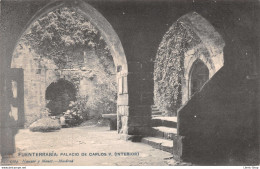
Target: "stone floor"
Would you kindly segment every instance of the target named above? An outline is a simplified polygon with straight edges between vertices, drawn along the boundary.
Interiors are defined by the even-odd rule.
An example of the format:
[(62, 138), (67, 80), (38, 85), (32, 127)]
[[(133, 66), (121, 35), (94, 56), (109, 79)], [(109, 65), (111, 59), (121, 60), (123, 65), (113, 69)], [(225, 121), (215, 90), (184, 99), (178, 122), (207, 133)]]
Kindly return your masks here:
[[(176, 163), (171, 159), (171, 154), (160, 150), (155, 149), (148, 145), (141, 143), (135, 143), (128, 141), (120, 140), (116, 131), (110, 131), (108, 127), (103, 127), (83, 126), (85, 127), (68, 128), (64, 128), (58, 131), (45, 133), (37, 132), (32, 132), (27, 129), (20, 130), (16, 137), (16, 147), (17, 151), (13, 157), (2, 159), (2, 165), (20, 165), (24, 166), (35, 165), (76, 165), (80, 166), (84, 165), (93, 166), (146, 166), (158, 166), (173, 165)], [(49, 156), (52, 154), (58, 156)], [(27, 155), (31, 152), (31, 156)], [(37, 152), (38, 156), (35, 156)], [(39, 156), (40, 152), (42, 156)]]

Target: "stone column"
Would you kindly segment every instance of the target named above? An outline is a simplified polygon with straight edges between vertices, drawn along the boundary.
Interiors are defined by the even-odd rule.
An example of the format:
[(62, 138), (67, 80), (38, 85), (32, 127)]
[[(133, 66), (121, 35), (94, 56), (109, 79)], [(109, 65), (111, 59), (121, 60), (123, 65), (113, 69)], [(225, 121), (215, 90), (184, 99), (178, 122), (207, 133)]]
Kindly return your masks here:
[(146, 64), (138, 62), (130, 62), (128, 65), (129, 72), (126, 74), (118, 78), (119, 89), (118, 98), (118, 108), (117, 112), (118, 116), (118, 131), (121, 135), (122, 140), (123, 139), (136, 141), (141, 136), (148, 134), (150, 129), (151, 115), (151, 105), (153, 105), (153, 76), (152, 72), (148, 67), (152, 67), (154, 64)]

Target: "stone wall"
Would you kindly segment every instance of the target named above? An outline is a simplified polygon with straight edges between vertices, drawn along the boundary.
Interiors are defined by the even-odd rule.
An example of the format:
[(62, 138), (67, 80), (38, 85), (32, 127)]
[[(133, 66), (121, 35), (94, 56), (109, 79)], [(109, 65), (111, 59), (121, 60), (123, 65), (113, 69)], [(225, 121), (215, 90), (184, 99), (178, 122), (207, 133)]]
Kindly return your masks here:
[(149, 134), (151, 118), (151, 106), (153, 103), (153, 71), (152, 62), (130, 62), (128, 66), (129, 72), (127, 75), (123, 75), (123, 77), (118, 79), (118, 84), (122, 86), (120, 86), (118, 88), (117, 117), (118, 123), (118, 131), (123, 139), (130, 139), (136, 141), (142, 136)]
[[(110, 109), (113, 101), (115, 105), (116, 86), (115, 81), (115, 75), (107, 74), (106, 72), (110, 73), (114, 71), (114, 67), (111, 58), (103, 62), (108, 66), (105, 73), (103, 65), (100, 62), (99, 57), (95, 51), (80, 51), (71, 53), (71, 58), (78, 58), (81, 54), (82, 61), (73, 59), (68, 62), (67, 69), (59, 69), (53, 61), (49, 59), (44, 59), (39, 62), (39, 56), (27, 46), (21, 42), (14, 52), (11, 68), (22, 68), (24, 73), (24, 101), (25, 123), (25, 128), (35, 121), (47, 115), (45, 110), (47, 101), (45, 96), (47, 87), (53, 82), (57, 81), (61, 78), (65, 79), (73, 83), (77, 90), (77, 97), (88, 97), (88, 102), (89, 116), (94, 117), (99, 117), (103, 113), (114, 113), (116, 108)], [(107, 98), (104, 98), (107, 102), (111, 102), (109, 107), (100, 107), (97, 102), (101, 99), (102, 95), (96, 91), (101, 89), (95, 83), (104, 84), (111, 87), (103, 91)], [(17, 111), (14, 107), (13, 114), (17, 114)]]
[[(225, 41), (225, 45), (223, 54), (224, 58), (224, 66), (205, 84), (201, 90), (197, 93), (185, 104), (178, 110), (178, 138), (174, 140), (174, 149), (173, 153), (175, 157), (190, 161), (200, 161), (197, 159), (204, 159), (204, 164), (210, 164), (223, 165), (227, 164), (234, 165), (257, 165), (259, 162), (259, 124), (258, 115), (259, 109), (257, 103), (259, 99), (257, 95), (259, 95), (259, 77), (254, 75), (259, 74), (259, 70), (253, 67), (259, 63), (254, 64), (252, 61), (259, 51), (254, 45), (257, 32), (254, 31), (257, 26), (254, 23), (254, 3), (248, 4), (242, 3), (233, 7), (227, 5), (221, 9), (224, 11), (218, 11), (219, 14), (222, 14), (223, 20), (215, 18), (210, 21), (219, 30), (220, 24), (226, 28), (220, 31), (222, 36)], [(232, 11), (229, 16), (224, 13), (228, 11)], [(250, 11), (246, 10), (252, 7)]]
[(209, 71), (209, 79), (224, 65), (223, 50), (222, 51), (220, 50), (218, 54), (214, 55), (210, 55), (204, 45), (199, 44), (199, 45), (191, 49), (184, 54), (184, 73), (182, 77), (182, 83), (181, 87), (182, 97), (182, 105), (186, 103), (191, 97), (192, 96), (190, 90), (190, 82), (192, 67), (197, 60), (199, 60), (203, 62), (207, 67)]
[(235, 162), (246, 162), (251, 165), (256, 162), (259, 157), (257, 154), (258, 145), (257, 140), (257, 129), (255, 128), (257, 121), (255, 112), (257, 108), (255, 103), (257, 99), (257, 86), (253, 85), (253, 81), (247, 80), (244, 76), (230, 80), (231, 76), (235, 76), (233, 74), (227, 71), (227, 68), (223, 68), (212, 77), (212, 78), (202, 89), (200, 92), (195, 94), (188, 103), (183, 106), (178, 112), (178, 138), (174, 142), (175, 148), (174, 153), (176, 156), (186, 160), (210, 159), (209, 163), (213, 161), (219, 164), (219, 162)]
[(208, 67), (210, 79), (224, 64), (223, 53), (223, 48), (225, 44), (221, 36), (207, 20), (195, 12), (191, 12), (178, 19), (176, 23), (173, 24), (164, 36), (157, 52), (154, 71), (155, 85), (154, 89), (155, 97), (154, 96), (155, 103), (160, 109), (166, 112), (165, 115), (176, 115), (177, 109), (183, 104), (188, 101), (191, 96), (189, 93), (190, 84), (189, 86), (191, 68), (195, 61), (200, 60)]
[(40, 66), (37, 60), (37, 55), (27, 47), (23, 45), (17, 47), (15, 51), (13, 56), (11, 68), (22, 68), (24, 73), (24, 100), (25, 122), (25, 127), (29, 126), (32, 123), (43, 116), (47, 116), (45, 115), (43, 110), (46, 106), (45, 93), (46, 89), (50, 83), (59, 79), (58, 74), (57, 68), (53, 62), (49, 60), (45, 63), (45, 67)]

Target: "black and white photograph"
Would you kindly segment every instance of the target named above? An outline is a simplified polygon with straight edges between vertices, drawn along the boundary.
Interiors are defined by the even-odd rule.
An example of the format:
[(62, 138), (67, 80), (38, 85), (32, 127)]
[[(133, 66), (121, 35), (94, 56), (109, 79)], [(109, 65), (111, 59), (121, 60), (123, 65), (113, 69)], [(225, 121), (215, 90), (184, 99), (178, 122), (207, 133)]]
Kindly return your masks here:
[(235, 166), (245, 169), (260, 169), (260, 101), (259, 97), (260, 81), (260, 51), (260, 0), (255, 0), (0, 0), (0, 165), (2, 169), (18, 166), (22, 169), (40, 166), (93, 166), (160, 166), (184, 167), (209, 166)]

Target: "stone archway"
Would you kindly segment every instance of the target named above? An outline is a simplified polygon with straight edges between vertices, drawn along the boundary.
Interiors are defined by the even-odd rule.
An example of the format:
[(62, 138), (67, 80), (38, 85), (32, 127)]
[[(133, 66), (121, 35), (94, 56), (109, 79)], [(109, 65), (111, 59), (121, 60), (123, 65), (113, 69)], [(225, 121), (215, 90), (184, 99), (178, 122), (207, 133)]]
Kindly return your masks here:
[(190, 97), (195, 93), (198, 91), (199, 91), (209, 78), (209, 70), (205, 64), (200, 60), (199, 59), (194, 62), (192, 67), (190, 71), (189, 82), (189, 97)]
[(225, 43), (223, 39), (220, 35), (208, 21), (196, 12), (191, 12), (179, 18), (169, 29), (165, 34), (159, 46), (155, 62), (154, 75), (154, 81), (155, 85), (154, 90), (154, 99), (155, 103), (160, 109), (162, 111), (166, 112), (165, 115), (177, 114), (177, 110), (188, 101), (191, 95), (190, 90), (190, 73), (195, 63), (199, 60), (207, 67), (209, 79), (224, 65), (223, 50)]
[(186, 103), (192, 95), (190, 92), (190, 73), (192, 69), (194, 64), (199, 60), (208, 68), (209, 74), (209, 79), (222, 67), (224, 66), (224, 59), (223, 50), (225, 43), (222, 37), (208, 21), (196, 12), (191, 12), (181, 17), (178, 21), (183, 23), (186, 27), (195, 33), (200, 42), (193, 47), (187, 50), (184, 54), (184, 69), (182, 81), (182, 104)]
[[(127, 82), (126, 78), (128, 70), (126, 58), (122, 45), (118, 36), (110, 24), (98, 11), (88, 4), (80, 0), (71, 2), (67, 1), (58, 1), (52, 2), (47, 5), (37, 12), (30, 20), (24, 28), (20, 35), (20, 38), (23, 34), (30, 26), (33, 23), (44, 15), (58, 8), (67, 7), (72, 7), (77, 10), (78, 10), (85, 15), (83, 16), (98, 30), (99, 30), (102, 37), (106, 43), (112, 55), (115, 67), (116, 77), (116, 81), (118, 84), (118, 95), (120, 95), (121, 96), (116, 98), (118, 98), (118, 102), (120, 102), (120, 100), (125, 98), (124, 95), (126, 95), (128, 92)], [(47, 86), (54, 80), (58, 80), (56, 79), (47, 79), (46, 87)], [(18, 41), (16, 43), (18, 43), (19, 39)], [(41, 92), (43, 91), (42, 89)]]
[[(89, 20), (89, 22), (95, 26), (101, 33), (101, 36), (105, 38), (104, 39), (108, 46), (111, 52), (117, 71), (118, 72), (123, 73), (127, 73), (128, 71), (127, 63), (126, 58), (123, 47), (119, 38), (117, 34), (111, 25), (102, 14), (97, 11), (97, 10), (87, 3), (81, 0), (71, 1), (73, 2), (65, 1), (58, 1), (52, 2), (48, 4), (37, 12), (30, 20), (21, 32), (20, 37), (21, 37), (24, 32), (28, 29), (30, 25), (36, 21), (38, 19), (49, 12), (55, 10), (55, 9), (67, 6), (69, 7), (73, 7), (83, 12), (85, 17)], [(15, 48), (16, 44), (14, 47)]]

